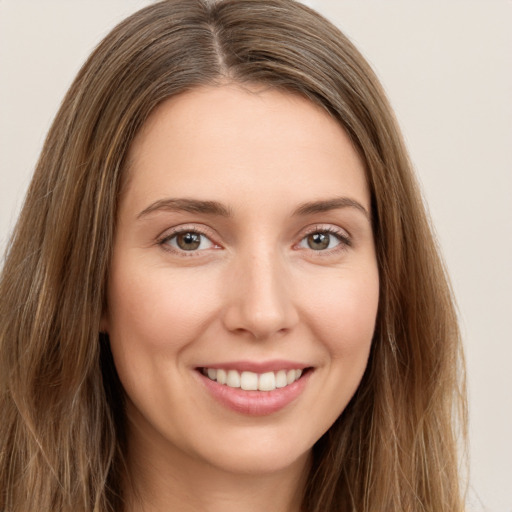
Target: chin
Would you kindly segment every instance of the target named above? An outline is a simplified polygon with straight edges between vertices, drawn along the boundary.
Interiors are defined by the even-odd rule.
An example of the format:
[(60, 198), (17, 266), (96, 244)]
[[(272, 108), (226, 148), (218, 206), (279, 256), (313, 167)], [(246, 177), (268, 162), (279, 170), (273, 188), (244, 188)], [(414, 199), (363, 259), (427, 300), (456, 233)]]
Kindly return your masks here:
[(260, 476), (276, 474), (297, 467), (306, 467), (311, 451), (311, 447), (303, 451), (298, 451), (296, 447), (279, 446), (279, 443), (270, 443), (262, 446), (260, 443), (255, 443), (251, 446), (241, 447), (227, 451), (211, 459), (211, 464), (220, 469), (226, 472), (239, 475), (245, 475)]

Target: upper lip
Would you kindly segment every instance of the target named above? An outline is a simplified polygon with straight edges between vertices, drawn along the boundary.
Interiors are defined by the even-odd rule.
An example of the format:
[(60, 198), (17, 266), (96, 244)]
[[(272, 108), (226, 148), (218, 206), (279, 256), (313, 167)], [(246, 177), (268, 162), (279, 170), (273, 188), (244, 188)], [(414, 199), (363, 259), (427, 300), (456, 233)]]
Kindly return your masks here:
[(310, 365), (299, 362), (287, 360), (252, 361), (243, 360), (241, 361), (218, 362), (201, 365), (197, 368), (206, 368), (219, 369), (243, 371), (248, 371), (256, 373), (274, 372), (281, 370), (304, 369), (310, 367)]

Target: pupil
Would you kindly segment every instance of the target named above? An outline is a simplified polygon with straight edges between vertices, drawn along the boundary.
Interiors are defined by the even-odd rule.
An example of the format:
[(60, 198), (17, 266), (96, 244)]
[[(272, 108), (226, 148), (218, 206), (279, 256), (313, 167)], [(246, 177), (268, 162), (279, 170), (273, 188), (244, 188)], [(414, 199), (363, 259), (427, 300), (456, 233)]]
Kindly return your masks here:
[(326, 249), (329, 245), (330, 237), (328, 234), (322, 233), (315, 233), (308, 236), (308, 244), (311, 249), (320, 250)]
[(200, 244), (200, 235), (196, 233), (192, 233), (188, 232), (190, 233), (186, 233), (178, 235), (177, 241), (178, 245), (181, 249), (191, 251), (189, 250), (194, 250), (198, 248)]

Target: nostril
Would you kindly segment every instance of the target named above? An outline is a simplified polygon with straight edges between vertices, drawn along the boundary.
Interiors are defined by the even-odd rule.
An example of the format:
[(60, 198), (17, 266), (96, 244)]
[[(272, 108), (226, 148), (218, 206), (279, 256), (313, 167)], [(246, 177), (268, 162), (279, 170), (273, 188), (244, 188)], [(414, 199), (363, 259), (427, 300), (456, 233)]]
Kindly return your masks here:
[[(240, 276), (228, 291), (228, 299), (224, 313), (223, 323), (227, 330), (238, 335), (245, 335), (249, 334), (255, 339), (259, 340), (266, 339), (275, 335), (282, 335), (290, 331), (299, 322), (299, 316), (289, 294), (284, 286), (275, 282), (280, 279), (273, 279), (267, 274), (259, 271), (258, 275)], [(249, 270), (245, 274), (255, 274)]]

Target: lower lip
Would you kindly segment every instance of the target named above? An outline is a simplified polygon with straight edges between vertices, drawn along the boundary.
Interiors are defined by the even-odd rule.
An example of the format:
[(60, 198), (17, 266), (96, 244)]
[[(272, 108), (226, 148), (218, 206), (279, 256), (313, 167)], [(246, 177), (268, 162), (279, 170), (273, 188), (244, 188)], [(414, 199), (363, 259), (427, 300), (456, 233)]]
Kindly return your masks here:
[(262, 416), (275, 413), (283, 409), (296, 400), (303, 391), (312, 372), (311, 369), (306, 372), (295, 382), (282, 388), (278, 388), (271, 391), (247, 391), (240, 388), (233, 388), (212, 380), (198, 372), (198, 373), (210, 394), (219, 402), (224, 406), (238, 413), (253, 416)]

